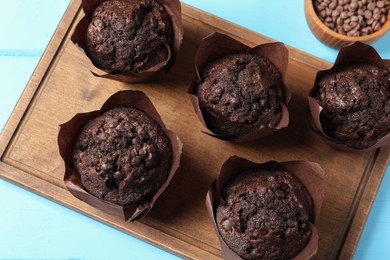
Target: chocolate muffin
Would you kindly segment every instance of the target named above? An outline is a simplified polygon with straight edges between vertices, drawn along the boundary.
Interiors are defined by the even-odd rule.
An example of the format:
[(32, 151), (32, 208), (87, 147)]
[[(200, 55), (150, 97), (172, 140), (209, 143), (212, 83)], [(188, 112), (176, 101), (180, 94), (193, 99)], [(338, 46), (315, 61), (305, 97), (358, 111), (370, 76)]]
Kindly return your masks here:
[(241, 257), (245, 259), (290, 259), (298, 255), (307, 244), (311, 236), (311, 230), (309, 224), (313, 215), (313, 206), (311, 198), (308, 192), (301, 182), (293, 175), (286, 171), (277, 170), (275, 171), (259, 169), (243, 172), (223, 187), (221, 194), (223, 202), (218, 206), (216, 214), (216, 222), (220, 235), (228, 246)]
[(87, 123), (80, 133), (74, 144), (73, 161), (74, 167), (84, 188), (93, 195), (100, 199), (120, 205), (134, 204), (150, 197), (159, 189), (166, 179), (170, 171), (172, 156), (172, 150), (169, 140), (160, 127), (152, 118), (140, 110), (128, 107), (115, 107)]
[(274, 65), (268, 60), (257, 55), (252, 54), (240, 53), (226, 56), (218, 59), (205, 67), (200, 73), (200, 82), (196, 92), (201, 110), (207, 126), (215, 133), (219, 135), (234, 137), (239, 137), (260, 129), (275, 126), (279, 123), (282, 115), (282, 111), (279, 101), (285, 101), (285, 89), (281, 75)]
[(381, 138), (390, 132), (390, 75), (388, 70), (371, 65), (365, 64), (350, 64), (348, 65), (339, 65), (323, 74), (318, 79), (315, 84), (315, 89), (312, 95), (323, 108), (321, 115), (321, 123), (325, 133), (330, 137), (354, 149), (364, 149), (373, 145)]
[(92, 13), (90, 19), (91, 20), (85, 38), (85, 51), (95, 65), (101, 69), (122, 72), (130, 71), (136, 73), (146, 70), (168, 59), (169, 53), (169, 47), (172, 43), (173, 31), (170, 19), (164, 8), (155, 1), (151, 0), (111, 0), (102, 2)]

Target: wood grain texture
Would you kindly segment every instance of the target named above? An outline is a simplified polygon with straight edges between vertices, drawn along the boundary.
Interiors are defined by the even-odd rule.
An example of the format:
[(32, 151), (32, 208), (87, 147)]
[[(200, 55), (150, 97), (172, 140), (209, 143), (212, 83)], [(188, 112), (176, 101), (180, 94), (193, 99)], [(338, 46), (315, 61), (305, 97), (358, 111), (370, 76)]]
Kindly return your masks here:
[[(203, 134), (204, 129), (194, 113), (186, 93), (188, 87), (194, 76), (193, 57), (200, 39), (214, 31), (226, 33), (250, 46), (272, 41), (263, 36), (183, 4), (183, 19), (185, 30), (185, 39), (174, 68), (169, 74), (158, 74), (146, 82), (132, 85), (95, 77), (90, 73), (91, 63), (70, 41), (71, 32), (82, 15), (79, 1), (72, 1), (51, 42), (5, 128), (0, 137), (0, 176), (30, 190), (130, 234), (184, 257), (194, 259), (220, 259), (219, 244), (204, 205), (207, 189), (218, 173), (221, 165), (230, 155), (237, 155), (258, 162), (273, 160), (281, 161), (302, 159), (318, 162), (326, 172), (326, 194), (321, 214), (317, 225), (320, 237), (319, 251), (315, 259), (351, 258), (383, 175), (389, 158), (389, 148), (357, 153), (335, 151), (319, 138), (310, 128), (307, 122), (309, 117), (306, 95), (310, 89), (317, 71), (332, 65), (290, 47), (290, 57), (286, 83), (293, 93), (290, 105), (290, 126), (259, 141), (245, 144), (228, 143)], [(74, 114), (99, 109), (106, 99), (114, 93), (126, 89), (135, 89), (144, 91), (155, 105), (167, 127), (177, 133), (185, 145), (180, 169), (165, 192), (159, 199), (148, 216), (140, 221), (128, 223), (99, 211), (73, 197), (65, 188), (62, 181), (64, 169), (56, 144), (58, 125), (69, 120)]]

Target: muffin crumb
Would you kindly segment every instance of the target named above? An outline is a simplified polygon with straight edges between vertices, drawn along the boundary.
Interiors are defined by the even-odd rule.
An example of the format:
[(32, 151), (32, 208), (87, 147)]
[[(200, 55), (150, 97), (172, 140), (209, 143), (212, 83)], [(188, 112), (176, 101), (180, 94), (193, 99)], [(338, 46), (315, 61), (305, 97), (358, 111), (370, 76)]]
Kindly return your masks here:
[(321, 76), (316, 83), (316, 89), (312, 95), (323, 108), (321, 115), (321, 122), (325, 133), (339, 142), (345, 144), (354, 149), (364, 149), (372, 146), (381, 138), (390, 132), (390, 73), (385, 69), (366, 64), (351, 64), (347, 65), (339, 65)]
[(301, 182), (293, 175), (286, 171), (277, 170), (275, 171), (259, 169), (254, 169), (240, 174), (228, 183), (223, 189), (221, 195), (224, 202), (217, 207), (216, 221), (220, 234), (226, 243), (232, 250), (245, 259), (290, 259), (296, 256), (307, 244), (311, 236), (311, 230), (309, 224), (313, 215), (313, 206), (311, 198), (308, 192)]
[(207, 125), (213, 132), (219, 135), (236, 137), (243, 136), (254, 131), (270, 127), (274, 127), (280, 122), (282, 111), (279, 101), (284, 102), (285, 98), (285, 88), (280, 73), (272, 63), (266, 59), (257, 55), (241, 53), (226, 56), (212, 62), (201, 71), (201, 81), (196, 92), (201, 110)]
[(88, 192), (100, 199), (120, 205), (134, 204), (153, 195), (158, 188), (163, 184), (169, 173), (172, 157), (172, 149), (168, 138), (157, 123), (150, 117), (140, 110), (128, 107), (115, 107), (87, 123), (80, 133), (74, 144), (73, 163), (82, 184)]
[(168, 47), (172, 45), (173, 31), (170, 19), (164, 8), (155, 1), (151, 0), (132, 1), (110, 0), (101, 3), (93, 12), (90, 17), (91, 21), (88, 28), (85, 38), (85, 51), (95, 65), (101, 69), (122, 72), (130, 71), (136, 73), (146, 70), (168, 59)]

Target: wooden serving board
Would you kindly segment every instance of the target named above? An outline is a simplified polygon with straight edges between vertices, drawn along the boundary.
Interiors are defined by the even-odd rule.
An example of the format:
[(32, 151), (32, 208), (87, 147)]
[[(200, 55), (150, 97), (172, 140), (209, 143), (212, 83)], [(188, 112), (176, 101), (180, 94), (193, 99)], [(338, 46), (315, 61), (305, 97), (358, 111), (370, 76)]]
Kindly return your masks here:
[[(231, 155), (236, 155), (260, 162), (271, 160), (281, 161), (302, 159), (318, 162), (326, 172), (326, 194), (318, 224), (320, 239), (317, 259), (351, 258), (384, 173), (389, 157), (389, 147), (367, 152), (354, 153), (337, 151), (331, 148), (312, 131), (307, 122), (309, 117), (306, 95), (312, 85), (316, 72), (321, 69), (330, 68), (330, 64), (290, 47), (290, 57), (286, 83), (294, 95), (289, 106), (290, 116), (290, 126), (260, 141), (244, 144), (229, 143), (210, 137), (200, 131), (205, 130), (197, 118), (186, 94), (187, 89), (194, 75), (193, 56), (201, 38), (215, 31), (226, 33), (251, 46), (272, 41), (263, 36), (183, 4), (183, 19), (185, 30), (185, 39), (174, 68), (167, 74), (160, 74), (144, 83), (132, 85), (95, 77), (90, 73), (91, 63), (70, 41), (70, 36), (77, 22), (83, 15), (79, 1), (72, 1), (43, 57), (35, 71), (0, 137), (0, 176), (23, 187), (98, 220), (186, 258), (199, 259), (220, 259), (219, 244), (204, 205), (206, 193), (210, 184), (216, 177), (223, 162)], [(101, 212), (73, 197), (66, 189), (63, 183), (64, 164), (59, 155), (57, 144), (58, 125), (67, 121), (77, 113), (99, 109), (106, 99), (117, 91), (127, 89), (142, 90), (151, 98), (167, 127), (177, 133), (184, 144), (181, 166), (170, 185), (157, 202), (147, 217), (139, 221), (129, 223)]]

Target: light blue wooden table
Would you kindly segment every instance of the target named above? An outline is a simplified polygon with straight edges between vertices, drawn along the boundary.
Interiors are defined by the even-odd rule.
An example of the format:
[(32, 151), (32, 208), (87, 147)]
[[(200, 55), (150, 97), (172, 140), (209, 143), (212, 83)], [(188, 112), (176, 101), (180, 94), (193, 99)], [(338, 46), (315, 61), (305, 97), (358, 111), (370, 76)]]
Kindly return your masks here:
[[(173, 255), (121, 232), (0, 179), (0, 259), (176, 259)], [(70, 0), (0, 0), (0, 129), (2, 129), (50, 39)], [(186, 3), (258, 32), (272, 38), (331, 62), (335, 60), (337, 52), (320, 43), (311, 33), (304, 19), (303, 0), (288, 0), (270, 1), (248, 0), (244, 1), (236, 0), (225, 1), (219, 0), (182, 0)], [(388, 168), (357, 249), (354, 259), (390, 259), (389, 245), (390, 237), (390, 172)], [(390, 32), (385, 37), (373, 45), (383, 58), (390, 59)]]

